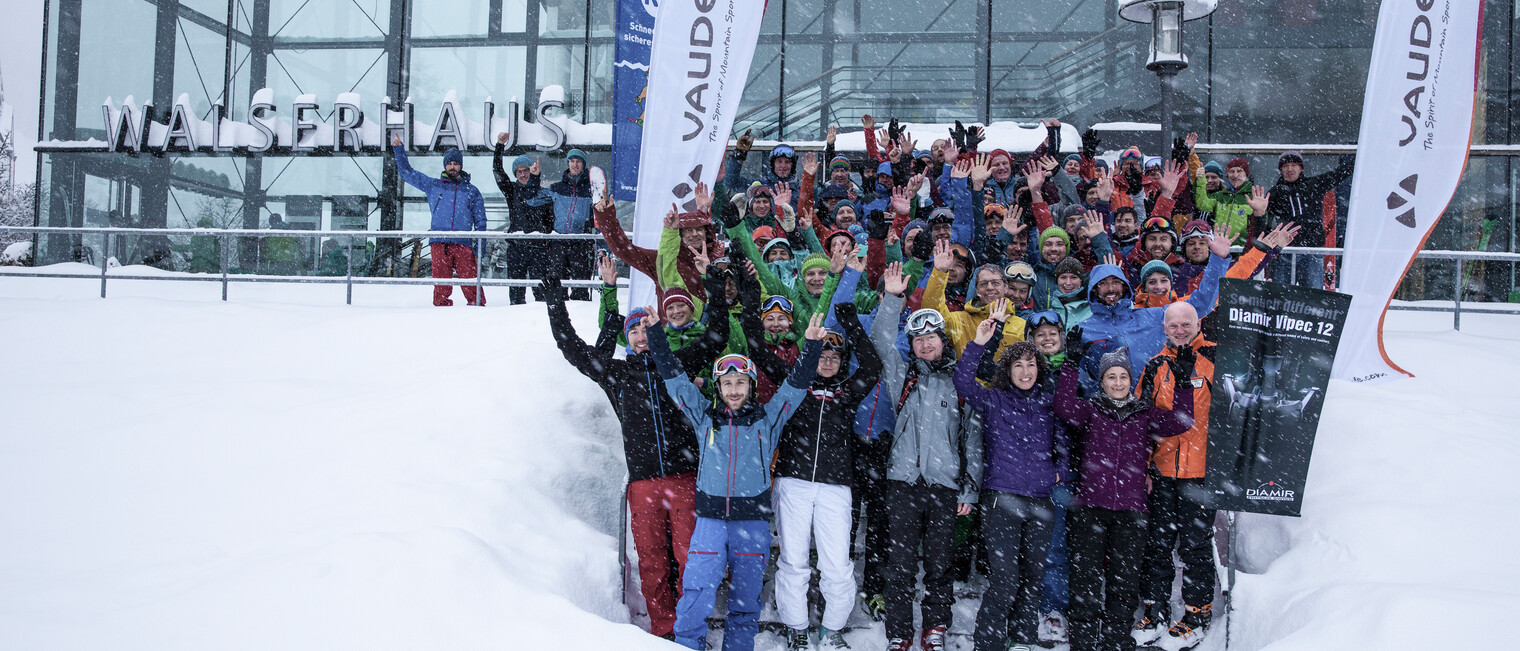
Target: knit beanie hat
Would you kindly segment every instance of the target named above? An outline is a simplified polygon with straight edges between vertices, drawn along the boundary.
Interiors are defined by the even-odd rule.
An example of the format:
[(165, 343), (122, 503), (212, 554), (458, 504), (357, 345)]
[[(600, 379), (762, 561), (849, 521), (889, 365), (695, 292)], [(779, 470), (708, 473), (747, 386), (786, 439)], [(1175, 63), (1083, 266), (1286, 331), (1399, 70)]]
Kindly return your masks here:
[(1069, 256), (1059, 262), (1056, 266), (1054, 276), (1057, 278), (1064, 274), (1073, 274), (1079, 277), (1083, 277), (1085, 269), (1080, 261), (1073, 257)]
[(810, 270), (816, 268), (828, 271), (831, 266), (831, 262), (830, 258), (818, 253), (814, 253), (805, 258), (799, 268), (799, 276), (803, 276)]
[(847, 199), (843, 199), (838, 202), (830, 214), (830, 219), (836, 219), (839, 211), (841, 207), (847, 207), (851, 209), (855, 215), (858, 222), (862, 217), (859, 208), (852, 202)]
[(695, 311), (695, 304), (689, 293), (684, 288), (675, 287), (666, 289), (661, 301), (660, 311), (663, 313), (670, 304), (678, 301), (687, 303)]
[(1143, 156), (1138, 146), (1132, 146), (1120, 152), (1119, 159), (1121, 164), (1129, 160), (1139, 161), (1143, 160)]
[(761, 253), (762, 260), (768, 256), (769, 251), (776, 248), (787, 247), (789, 248), (789, 243), (787, 239), (782, 237), (778, 237), (770, 240), (763, 246)]
[(1250, 165), (1248, 161), (1240, 156), (1229, 160), (1225, 167), (1227, 170), (1233, 168), (1242, 168), (1249, 176), (1250, 170)]
[(1203, 169), (1206, 173), (1211, 172), (1222, 178), (1226, 177), (1226, 172), (1223, 166), (1216, 161), (1210, 161), (1204, 164)]
[(1285, 164), (1291, 162), (1296, 163), (1302, 166), (1304, 161), (1302, 155), (1297, 150), (1289, 150), (1281, 154), (1278, 160), (1278, 167), (1280, 168)]
[(848, 239), (852, 245), (855, 243), (854, 237), (848, 230), (835, 229), (827, 234), (822, 243), (825, 251), (832, 251), (831, 242), (836, 238), (842, 237)]
[(841, 155), (837, 155), (832, 159), (830, 161), (828, 167), (829, 171), (831, 171), (837, 167), (840, 167), (849, 170), (850, 166), (848, 159)]
[(1108, 369), (1118, 366), (1124, 368), (1127, 372), (1130, 367), (1129, 362), (1128, 347), (1122, 347), (1118, 349), (1102, 355), (1099, 359), (1097, 376), (1100, 380)]
[(585, 164), (589, 164), (585, 152), (579, 149), (570, 149), (566, 157), (567, 162), (572, 159), (578, 158)]
[(1081, 162), (1081, 154), (1074, 153), (1067, 156), (1063, 161), (1063, 165), (1068, 164), (1073, 161)]
[(1000, 157), (1007, 158), (1012, 161), (1011, 155), (1004, 149), (995, 149), (989, 153), (989, 163), (994, 160)]
[(514, 172), (518, 169), (526, 167), (531, 168), (534, 161), (525, 155), (519, 155), (514, 160), (512, 164), (512, 169)]
[(463, 159), (462, 154), (458, 148), (450, 148), (444, 153), (443, 160), (443, 164), (446, 165), (451, 162), (457, 163), (461, 165), (463, 164)]
[(648, 312), (642, 307), (637, 307), (632, 309), (624, 320), (623, 330), (624, 336), (647, 315), (648, 317)]
[(776, 232), (770, 225), (765, 225), (756, 228), (751, 234), (752, 240), (757, 247), (764, 248), (771, 241), (776, 238)]
[(1170, 266), (1164, 260), (1153, 260), (1143, 265), (1139, 278), (1143, 284), (1152, 273), (1164, 273), (1170, 281), (1174, 280), (1173, 272)]
[(1052, 237), (1058, 237), (1063, 240), (1068, 250), (1070, 250), (1071, 243), (1071, 239), (1069, 235), (1063, 228), (1056, 226), (1052, 226), (1041, 232), (1038, 245), (1042, 247), (1044, 243)]
[(1105, 171), (1110, 169), (1109, 165), (1107, 161), (1103, 159), (1094, 159), (1094, 165), (1095, 169), (1101, 170), (1105, 170)]
[(848, 190), (844, 185), (838, 184), (828, 184), (822, 191), (818, 193), (817, 197), (819, 200), (840, 199), (842, 200), (848, 197)]
[(763, 195), (769, 199), (773, 197), (773, 192), (771, 188), (758, 181), (754, 181), (746, 191), (747, 199), (752, 202), (756, 196)]

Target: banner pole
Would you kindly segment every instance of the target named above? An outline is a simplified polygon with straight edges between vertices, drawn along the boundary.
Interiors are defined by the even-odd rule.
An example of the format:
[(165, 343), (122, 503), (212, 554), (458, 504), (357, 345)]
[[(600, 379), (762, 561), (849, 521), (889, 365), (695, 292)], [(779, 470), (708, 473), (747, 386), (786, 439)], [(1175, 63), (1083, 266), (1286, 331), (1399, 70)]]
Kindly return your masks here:
[(1223, 595), (1226, 613), (1225, 622), (1225, 643), (1224, 647), (1226, 651), (1230, 648), (1231, 621), (1233, 617), (1233, 594), (1235, 583), (1236, 569), (1234, 561), (1234, 550), (1236, 546), (1237, 534), (1236, 518), (1238, 513), (1230, 510), (1227, 514), (1228, 531), (1226, 555), (1227, 559), (1226, 566), (1226, 588)]

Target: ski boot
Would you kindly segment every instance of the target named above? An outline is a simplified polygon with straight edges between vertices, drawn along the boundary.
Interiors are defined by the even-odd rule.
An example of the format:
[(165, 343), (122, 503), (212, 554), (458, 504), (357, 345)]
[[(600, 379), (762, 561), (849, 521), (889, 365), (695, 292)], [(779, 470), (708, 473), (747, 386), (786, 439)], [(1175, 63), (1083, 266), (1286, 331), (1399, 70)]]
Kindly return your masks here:
[(1141, 615), (1132, 628), (1131, 635), (1137, 646), (1144, 647), (1152, 645), (1165, 633), (1169, 617), (1164, 606), (1153, 601), (1144, 601), (1142, 608)]
[(1211, 604), (1207, 604), (1201, 607), (1186, 606), (1187, 611), (1183, 618), (1171, 626), (1165, 634), (1154, 644), (1165, 651), (1181, 651), (1194, 648), (1202, 642), (1210, 626), (1211, 620)]
[(945, 651), (946, 647), (946, 635), (948, 627), (941, 625), (923, 631), (922, 638), (922, 647), (923, 651)]

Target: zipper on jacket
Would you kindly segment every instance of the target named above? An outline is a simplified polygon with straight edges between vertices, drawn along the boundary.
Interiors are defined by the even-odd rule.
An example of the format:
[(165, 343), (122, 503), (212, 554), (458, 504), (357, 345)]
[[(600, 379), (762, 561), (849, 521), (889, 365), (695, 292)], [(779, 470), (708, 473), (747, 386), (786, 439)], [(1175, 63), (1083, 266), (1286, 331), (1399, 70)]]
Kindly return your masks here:
[(729, 410), (728, 422), (730, 431), (729, 442), (728, 467), (728, 483), (725, 498), (725, 517), (731, 516), (731, 499), (733, 495), (735, 482), (734, 477), (736, 471), (735, 464), (735, 454), (737, 438), (736, 433), (736, 429), (733, 423), (733, 415), (732, 410)]
[(654, 392), (652, 375), (646, 362), (645, 366), (646, 378), (646, 384), (648, 388), (651, 402), (651, 410), (654, 417), (655, 430), (657, 442), (657, 457), (662, 477), (668, 475), (663, 459), (663, 437), (662, 418), (660, 406), (658, 399)]
[(815, 435), (815, 446), (813, 470), (810, 481), (816, 482), (816, 477), (821, 449), (821, 428), (824, 417), (824, 410), (827, 404), (820, 398), (819, 418)]

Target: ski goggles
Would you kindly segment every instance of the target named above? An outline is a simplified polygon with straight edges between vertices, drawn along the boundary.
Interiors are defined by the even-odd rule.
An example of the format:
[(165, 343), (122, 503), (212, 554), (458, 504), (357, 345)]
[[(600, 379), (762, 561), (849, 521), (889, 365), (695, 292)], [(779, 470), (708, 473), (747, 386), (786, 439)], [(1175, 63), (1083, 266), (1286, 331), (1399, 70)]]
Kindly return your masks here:
[(1053, 325), (1059, 328), (1062, 326), (1061, 320), (1058, 314), (1053, 311), (1042, 311), (1028, 316), (1026, 319), (1026, 326), (1031, 333), (1037, 326), (1045, 325)]
[(829, 330), (825, 334), (822, 340), (823, 350), (833, 350), (837, 352), (842, 352), (847, 350), (847, 344), (843, 334), (835, 331)]
[(1169, 230), (1173, 230), (1171, 221), (1163, 217), (1150, 217), (1144, 223), (1143, 228), (1148, 229), (1157, 228)]
[(1003, 270), (1005, 279), (1010, 282), (1017, 282), (1033, 286), (1036, 281), (1035, 271), (1033, 270), (1032, 266), (1024, 262), (1014, 262), (1005, 266)]
[(791, 301), (784, 297), (779, 295), (774, 295), (763, 301), (760, 315), (762, 319), (768, 314), (772, 312), (777, 312), (783, 314), (789, 319), (793, 319), (794, 307)]
[(911, 338), (932, 333), (940, 333), (944, 332), (945, 322), (944, 317), (936, 310), (929, 308), (923, 308), (914, 312), (908, 317), (905, 327), (906, 334)]
[(739, 354), (727, 354), (714, 361), (713, 372), (714, 379), (730, 373), (739, 373), (748, 375), (753, 381), (756, 377), (756, 370), (752, 360), (746, 356)]
[(1200, 237), (1208, 237), (1212, 236), (1212, 229), (1206, 224), (1196, 221), (1190, 222), (1190, 226), (1185, 226), (1182, 232), (1182, 241), (1186, 241), (1193, 238)]
[(782, 157), (796, 158), (798, 156), (792, 146), (781, 144), (772, 149), (771, 154), (771, 158)]

